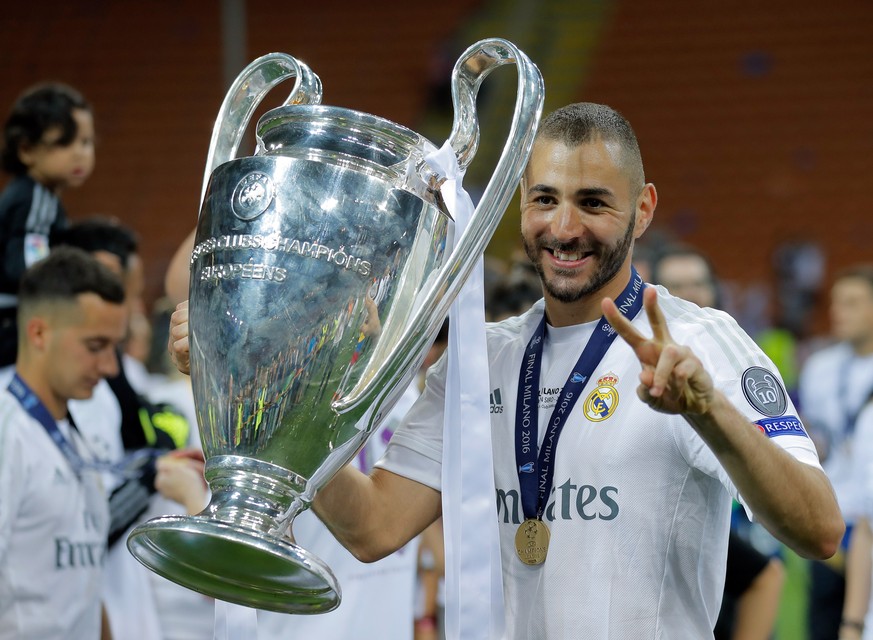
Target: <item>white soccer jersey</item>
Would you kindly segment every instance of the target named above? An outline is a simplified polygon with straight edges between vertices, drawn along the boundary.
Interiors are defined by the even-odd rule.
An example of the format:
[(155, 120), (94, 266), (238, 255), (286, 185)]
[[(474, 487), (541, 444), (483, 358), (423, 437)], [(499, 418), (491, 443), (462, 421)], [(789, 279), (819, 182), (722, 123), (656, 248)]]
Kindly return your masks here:
[[(417, 554), (417, 539), (395, 553), (374, 563), (363, 563), (354, 558), (334, 537), (311, 511), (306, 511), (294, 520), (292, 527), (297, 543), (327, 563), (340, 583), (343, 600), (338, 608), (326, 614), (294, 616), (262, 611), (258, 613), (258, 640), (345, 640), (351, 638), (358, 640), (412, 640), (414, 624), (413, 611)], [(391, 435), (418, 395), (418, 390), (411, 386), (398, 401), (391, 413), (379, 426), (353, 464), (363, 471), (369, 471), (382, 454)]]
[[(4, 387), (0, 395), (0, 638), (41, 640), (98, 639), (100, 635), (100, 591), (108, 525), (108, 508), (105, 493), (97, 473), (84, 472), (80, 481), (64, 456), (41, 425), (24, 410), (17, 399)], [(82, 454), (85, 444), (73, 433), (72, 440)], [(69, 432), (69, 426), (61, 422), (60, 428)]]
[[(731, 501), (738, 493), (711, 451), (683, 418), (654, 411), (636, 397), (640, 362), (619, 336), (596, 368), (567, 420), (556, 449), (554, 483), (544, 516), (552, 535), (545, 564), (528, 567), (517, 558), (514, 539), (522, 518), (515, 450), (515, 408), (523, 353), (545, 309), (541, 300), (529, 313), (488, 327), (493, 448), (508, 637), (520, 639), (608, 638), (612, 640), (698, 640), (711, 637), (723, 590)], [(692, 347), (719, 387), (740, 411), (798, 460), (819, 467), (815, 450), (798, 419), (774, 366), (729, 315), (672, 297), (659, 287), (659, 301), (674, 340)], [(391, 442), (379, 466), (439, 489), (445, 364), (442, 360), (429, 375), (426, 390)], [(543, 358), (539, 420), (540, 439), (557, 398), (596, 323), (548, 330)], [(644, 336), (652, 334), (644, 311), (632, 323)]]
[(873, 355), (860, 357), (855, 355), (848, 344), (840, 343), (820, 350), (811, 355), (802, 369), (799, 381), (799, 406), (804, 422), (812, 429), (818, 429), (828, 437), (828, 451), (823, 466), (832, 484), (841, 509), (848, 522), (853, 522), (861, 510), (863, 497), (852, 478), (853, 448), (856, 441), (856, 432), (853, 424), (861, 408), (873, 393)]

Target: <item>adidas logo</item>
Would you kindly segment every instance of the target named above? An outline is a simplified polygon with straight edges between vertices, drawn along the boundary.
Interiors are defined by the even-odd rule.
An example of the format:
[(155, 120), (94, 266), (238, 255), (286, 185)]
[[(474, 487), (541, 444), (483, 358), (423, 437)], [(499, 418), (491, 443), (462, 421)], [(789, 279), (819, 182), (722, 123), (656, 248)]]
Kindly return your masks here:
[(500, 388), (496, 388), (491, 392), (490, 397), (490, 413), (495, 414), (503, 413), (504, 409), (502, 401), (501, 392)]

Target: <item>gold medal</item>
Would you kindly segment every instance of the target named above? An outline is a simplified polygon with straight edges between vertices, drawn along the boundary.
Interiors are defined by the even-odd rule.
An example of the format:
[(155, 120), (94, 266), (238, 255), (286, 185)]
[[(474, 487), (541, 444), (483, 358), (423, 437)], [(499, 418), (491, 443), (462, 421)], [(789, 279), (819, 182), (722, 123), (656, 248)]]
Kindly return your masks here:
[(542, 520), (530, 518), (524, 521), (518, 528), (515, 538), (516, 551), (521, 561), (528, 565), (538, 565), (544, 562), (547, 555), (550, 538), (550, 533), (548, 527)]

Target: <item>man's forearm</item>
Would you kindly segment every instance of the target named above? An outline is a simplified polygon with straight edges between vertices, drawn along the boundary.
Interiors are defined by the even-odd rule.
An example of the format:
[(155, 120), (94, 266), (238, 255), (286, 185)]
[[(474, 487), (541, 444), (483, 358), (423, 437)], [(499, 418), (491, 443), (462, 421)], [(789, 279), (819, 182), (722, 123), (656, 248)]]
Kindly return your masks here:
[(824, 558), (832, 556), (838, 548), (845, 528), (833, 491), (827, 478), (821, 471), (795, 460), (791, 455), (773, 443), (743, 416), (721, 392), (717, 392), (710, 411), (703, 415), (687, 415), (686, 417), (714, 452), (758, 520), (776, 537), (805, 557)]
[(379, 469), (368, 476), (347, 465), (332, 480), (319, 490), (313, 504), (313, 510), (338, 540), (358, 559), (365, 562), (375, 561), (399, 549), (439, 517), (441, 508), (439, 492), (401, 476)]
[(841, 632), (840, 638), (856, 637), (860, 639), (862, 635), (863, 626), (869, 603), (871, 583), (871, 548), (873, 548), (873, 535), (868, 519), (859, 519), (856, 523), (851, 535), (849, 549), (846, 560), (846, 587), (842, 618), (845, 624)]

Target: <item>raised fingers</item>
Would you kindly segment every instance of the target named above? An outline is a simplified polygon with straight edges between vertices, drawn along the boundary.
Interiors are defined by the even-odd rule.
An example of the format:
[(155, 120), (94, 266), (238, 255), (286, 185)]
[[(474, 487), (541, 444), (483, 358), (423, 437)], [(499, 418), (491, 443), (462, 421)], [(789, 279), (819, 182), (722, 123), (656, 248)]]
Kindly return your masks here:
[(671, 380), (671, 378), (676, 378), (677, 374), (681, 376), (685, 373), (685, 368), (680, 369), (684, 359), (688, 357), (690, 352), (687, 348), (673, 344), (669, 344), (662, 349), (658, 360), (653, 372), (652, 380), (649, 390), (650, 395), (654, 397), (658, 397), (662, 396)]
[(646, 338), (635, 329), (627, 318), (621, 314), (613, 300), (608, 298), (604, 298), (601, 303), (601, 309), (605, 317), (613, 328), (631, 347), (635, 349), (647, 340)]
[(643, 300), (648, 319), (653, 332), (653, 339), (661, 343), (666, 344), (674, 342), (669, 332), (667, 325), (666, 319), (658, 304), (657, 292), (654, 287), (647, 287), (643, 292)]

